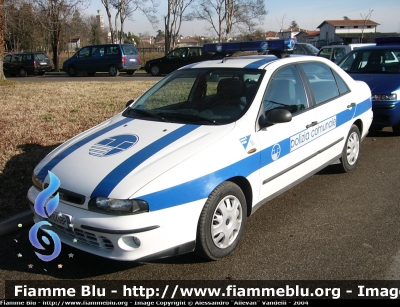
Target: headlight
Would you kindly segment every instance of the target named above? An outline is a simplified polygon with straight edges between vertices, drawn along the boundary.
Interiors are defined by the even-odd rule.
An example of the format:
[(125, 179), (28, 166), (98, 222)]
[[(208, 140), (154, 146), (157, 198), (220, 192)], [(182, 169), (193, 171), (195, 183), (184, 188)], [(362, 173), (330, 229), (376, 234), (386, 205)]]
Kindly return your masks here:
[(397, 99), (397, 94), (377, 94), (372, 96), (372, 101), (396, 101)]
[(135, 199), (114, 199), (99, 197), (90, 200), (89, 205), (89, 210), (91, 211), (115, 215), (127, 215), (136, 214), (149, 211), (148, 205), (146, 201)]
[(34, 172), (32, 176), (32, 181), (34, 186), (41, 190), (43, 190), (43, 182)]

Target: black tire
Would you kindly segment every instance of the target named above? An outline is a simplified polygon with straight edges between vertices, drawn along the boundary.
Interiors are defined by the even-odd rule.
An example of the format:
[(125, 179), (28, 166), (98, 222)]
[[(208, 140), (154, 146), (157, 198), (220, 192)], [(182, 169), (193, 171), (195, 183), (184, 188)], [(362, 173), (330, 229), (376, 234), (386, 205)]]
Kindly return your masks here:
[(117, 67), (118, 66), (112, 65), (109, 68), (109, 75), (114, 77), (119, 75), (119, 71)]
[(19, 70), (19, 76), (22, 77), (26, 77), (27, 75), (27, 70), (26, 72), (25, 68), (21, 67)]
[(39, 74), (37, 75), (41, 76), (45, 75), (45, 72), (43, 71), (37, 73)]
[(76, 77), (78, 74), (78, 72), (76, 68), (72, 65), (71, 64), (68, 68), (67, 72), (70, 77)]
[(356, 166), (359, 159), (360, 153), (360, 132), (357, 126), (353, 124), (346, 139), (342, 152), (340, 160), (340, 171), (345, 172), (349, 172), (353, 170)]
[(87, 72), (87, 75), (90, 76), (94, 76), (96, 72)]
[(400, 136), (400, 121), (396, 126), (392, 126), (393, 133), (397, 136)]
[(150, 68), (150, 73), (154, 76), (159, 76), (161, 74), (161, 70), (159, 65), (155, 64), (153, 64)]
[(129, 75), (133, 75), (136, 71), (137, 70), (129, 70), (125, 72)]
[(199, 219), (197, 231), (196, 246), (195, 252), (202, 257), (211, 260), (217, 260), (227, 256), (233, 252), (237, 246), (243, 234), (245, 228), (247, 213), (247, 207), (245, 197), (241, 189), (234, 183), (227, 181), (222, 183), (217, 187), (213, 191), (208, 198), (202, 211)]

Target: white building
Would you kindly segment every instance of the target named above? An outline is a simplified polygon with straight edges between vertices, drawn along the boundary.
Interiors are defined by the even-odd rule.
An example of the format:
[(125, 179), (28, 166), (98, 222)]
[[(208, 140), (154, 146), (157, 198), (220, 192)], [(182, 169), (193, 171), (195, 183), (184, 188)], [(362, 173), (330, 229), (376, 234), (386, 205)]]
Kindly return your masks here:
[(376, 36), (378, 23), (370, 20), (326, 20), (316, 27), (320, 29), (320, 40), (324, 40), (328, 44), (334, 42), (354, 43), (367, 42), (371, 39), (373, 43)]

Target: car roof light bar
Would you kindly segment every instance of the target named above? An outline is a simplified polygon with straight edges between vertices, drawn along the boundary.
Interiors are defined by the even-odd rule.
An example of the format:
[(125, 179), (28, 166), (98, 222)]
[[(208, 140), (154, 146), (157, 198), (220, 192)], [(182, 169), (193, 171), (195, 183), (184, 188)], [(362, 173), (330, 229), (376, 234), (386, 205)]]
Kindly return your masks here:
[(236, 52), (253, 51), (261, 52), (270, 51), (283, 51), (281, 52), (292, 50), (294, 49), (297, 43), (297, 39), (283, 39), (279, 40), (265, 40), (255, 41), (239, 42), (217, 43), (209, 43), (203, 45), (203, 52), (213, 52), (227, 54), (231, 54)]
[(375, 39), (376, 43), (376, 45), (400, 45), (400, 37), (380, 37)]

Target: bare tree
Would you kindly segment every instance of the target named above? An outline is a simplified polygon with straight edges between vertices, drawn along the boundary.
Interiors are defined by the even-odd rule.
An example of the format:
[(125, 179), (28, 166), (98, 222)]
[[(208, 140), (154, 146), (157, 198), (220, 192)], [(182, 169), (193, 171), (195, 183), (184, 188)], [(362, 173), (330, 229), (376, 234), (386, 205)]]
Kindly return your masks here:
[(176, 45), (176, 41), (182, 25), (182, 21), (188, 21), (193, 19), (193, 16), (189, 14), (184, 16), (186, 9), (196, 0), (168, 0), (168, 11), (166, 16), (164, 17), (165, 21), (165, 38), (166, 44), (165, 53), (167, 53), (173, 49), (174, 49)]
[(50, 33), (53, 62), (55, 70), (58, 71), (59, 69), (59, 52), (61, 36), (62, 31), (67, 22), (67, 19), (73, 15), (74, 11), (84, 4), (87, 0), (34, 0), (38, 13), (45, 17), (45, 19), (41, 20), (42, 24)]
[(363, 26), (361, 36), (361, 43), (363, 42), (364, 32), (364, 30), (368, 21), (371, 21), (369, 20), (372, 14), (373, 10), (369, 9), (369, 13), (364, 15), (360, 13), (361, 16), (363, 20)]
[(106, 10), (106, 12), (109, 24), (109, 28), (111, 36), (111, 42), (114, 43), (115, 41), (114, 32), (112, 24), (112, 20), (111, 9), (110, 5), (111, 5), (109, 0), (101, 0), (102, 3)]
[[(115, 29), (117, 29), (117, 21), (119, 17), (120, 27), (118, 38), (118, 41), (123, 44), (124, 40), (124, 23), (127, 18), (131, 19), (134, 12), (136, 11), (140, 11), (145, 14), (145, 15), (152, 25), (153, 27), (159, 22), (154, 14), (157, 12), (157, 8), (159, 5), (159, 0), (112, 0), (110, 2), (117, 11), (115, 18)], [(145, 6), (148, 4), (149, 2), (149, 6)]]
[[(214, 31), (218, 37), (218, 41), (221, 42), (223, 35), (223, 23), (226, 17), (225, 12), (225, 0), (198, 0), (198, 3), (193, 14), (197, 19), (205, 21), (211, 25), (209, 29)], [(218, 16), (216, 22), (214, 19), (214, 12)]]
[[(204, 20), (210, 24), (210, 30), (214, 30), (217, 35), (220, 42), (223, 40), (228, 41), (231, 37), (234, 28), (242, 32), (250, 32), (254, 30), (256, 26), (262, 23), (262, 19), (267, 13), (265, 9), (265, 1), (261, 0), (198, 0), (193, 16), (198, 19)], [(217, 17), (213, 18), (216, 13)]]

